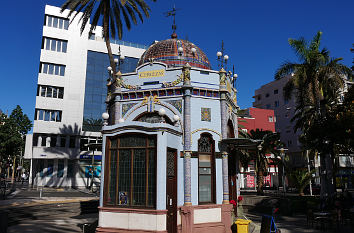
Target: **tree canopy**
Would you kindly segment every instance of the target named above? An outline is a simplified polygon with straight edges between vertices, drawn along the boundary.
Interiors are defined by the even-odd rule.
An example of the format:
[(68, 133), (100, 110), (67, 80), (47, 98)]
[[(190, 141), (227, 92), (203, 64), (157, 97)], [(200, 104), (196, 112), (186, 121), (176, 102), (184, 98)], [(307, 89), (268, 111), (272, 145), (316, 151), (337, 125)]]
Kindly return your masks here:
[[(255, 169), (257, 180), (257, 194), (263, 194), (264, 176), (266, 172), (267, 174), (268, 165), (271, 161), (271, 159), (273, 163), (277, 158), (279, 154), (279, 149), (284, 145), (280, 141), (280, 137), (279, 133), (275, 133), (267, 130), (265, 132), (261, 129), (257, 129), (255, 130), (251, 130), (249, 134), (242, 131), (240, 131), (241, 136), (255, 140), (262, 140), (262, 141), (258, 149), (241, 152), (240, 157), (240, 161), (243, 167), (247, 167), (249, 161), (253, 160), (255, 165)], [(268, 157), (269, 154), (273, 154), (275, 156), (272, 158)]]
[(17, 106), (8, 117), (6, 114), (0, 114), (0, 157), (1, 161), (5, 161), (8, 157), (17, 156), (21, 154), (21, 150), (23, 153), (25, 142), (25, 136), (32, 127), (32, 123), (29, 119), (27, 115), (23, 113), (21, 108), (18, 104)]

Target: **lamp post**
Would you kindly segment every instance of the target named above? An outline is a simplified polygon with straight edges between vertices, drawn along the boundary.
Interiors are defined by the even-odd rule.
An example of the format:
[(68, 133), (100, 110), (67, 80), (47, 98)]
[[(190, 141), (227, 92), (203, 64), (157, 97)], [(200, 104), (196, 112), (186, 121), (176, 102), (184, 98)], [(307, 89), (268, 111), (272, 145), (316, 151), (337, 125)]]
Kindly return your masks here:
[(115, 58), (114, 61), (115, 64), (118, 69), (117, 73), (113, 73), (115, 72), (111, 66), (107, 66), (108, 74), (109, 77), (107, 81), (108, 82), (110, 86), (110, 84), (114, 79), (116, 75), (117, 77), (119, 70), (120, 72), (121, 66), (124, 63), (125, 57), (122, 53), (120, 47), (119, 45), (119, 47), (118, 54), (117, 54), (119, 58)]
[[(311, 170), (310, 165), (309, 154), (309, 150), (306, 150), (306, 154), (308, 166), (308, 171), (310, 174)], [(312, 181), (310, 178), (309, 186), (310, 192), (310, 196), (312, 196), (313, 195), (312, 190)]]
[(219, 69), (224, 68), (225, 68), (226, 71), (227, 69), (227, 62), (229, 58), (229, 56), (225, 54), (223, 53), (225, 53), (224, 48), (224, 43), (222, 40), (221, 50), (216, 53), (217, 56), (218, 66)]
[(288, 150), (284, 148), (280, 148), (280, 155), (283, 163), (282, 166), (282, 175), (283, 191), (285, 196), (286, 191), (285, 176), (285, 165), (284, 167), (285, 161), (284, 159), (285, 155), (285, 150)]
[(121, 65), (122, 64), (124, 63), (125, 57), (122, 53), (119, 45), (119, 50), (117, 56), (118, 54), (119, 59), (117, 58), (114, 59), (114, 61), (116, 64), (118, 68), (118, 71), (120, 71)]

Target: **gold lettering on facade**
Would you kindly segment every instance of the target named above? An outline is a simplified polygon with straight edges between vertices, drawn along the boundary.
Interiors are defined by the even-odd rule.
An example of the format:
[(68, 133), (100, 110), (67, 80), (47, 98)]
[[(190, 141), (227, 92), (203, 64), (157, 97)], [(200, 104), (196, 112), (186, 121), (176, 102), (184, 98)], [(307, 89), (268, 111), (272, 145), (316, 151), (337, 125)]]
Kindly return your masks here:
[(139, 78), (146, 78), (161, 77), (165, 76), (165, 70), (154, 70), (152, 71), (148, 71), (140, 72), (139, 74)]

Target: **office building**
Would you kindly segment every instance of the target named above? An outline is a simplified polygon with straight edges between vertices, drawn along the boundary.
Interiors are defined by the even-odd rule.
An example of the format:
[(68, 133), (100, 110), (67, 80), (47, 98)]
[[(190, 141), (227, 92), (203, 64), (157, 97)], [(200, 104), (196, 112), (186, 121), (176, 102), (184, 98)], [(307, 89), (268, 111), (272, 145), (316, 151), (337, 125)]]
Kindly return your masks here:
[[(107, 83), (109, 62), (105, 43), (102, 37), (102, 27), (97, 27), (93, 35), (89, 38), (88, 27), (80, 36), (80, 26), (78, 22), (80, 15), (71, 23), (66, 16), (69, 11), (60, 12), (60, 8), (47, 5), (43, 17), (43, 31), (39, 67), (33, 134), (26, 137), (25, 159), (31, 159), (30, 181), (33, 185), (44, 186), (71, 187), (87, 187), (93, 184), (99, 184), (102, 154), (101, 150), (102, 138), (100, 131), (102, 124), (101, 114), (106, 111)], [(145, 46), (122, 41), (112, 40), (111, 43), (113, 54), (118, 54), (119, 50), (126, 56), (121, 67), (123, 73), (134, 72), (139, 59), (145, 50)]]

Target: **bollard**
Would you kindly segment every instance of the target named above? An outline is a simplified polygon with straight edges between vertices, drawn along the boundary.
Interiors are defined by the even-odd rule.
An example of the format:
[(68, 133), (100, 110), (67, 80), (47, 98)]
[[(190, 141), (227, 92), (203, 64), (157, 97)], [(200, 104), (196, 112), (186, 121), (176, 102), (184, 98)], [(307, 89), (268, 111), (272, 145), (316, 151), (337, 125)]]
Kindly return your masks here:
[(41, 188), (40, 191), (40, 198), (39, 196), (40, 200), (42, 198), (42, 194), (43, 188)]

